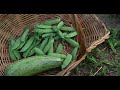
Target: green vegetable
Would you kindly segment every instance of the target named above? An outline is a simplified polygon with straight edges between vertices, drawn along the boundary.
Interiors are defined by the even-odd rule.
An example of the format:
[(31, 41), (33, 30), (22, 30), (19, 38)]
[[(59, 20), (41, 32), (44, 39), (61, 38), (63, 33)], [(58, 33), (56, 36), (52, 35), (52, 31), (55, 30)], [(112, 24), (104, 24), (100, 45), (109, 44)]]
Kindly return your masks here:
[(37, 28), (32, 31), (35, 32), (39, 34), (52, 33), (55, 31), (52, 29), (39, 29)]
[(26, 58), (34, 47), (35, 47), (36, 43), (36, 40), (34, 40), (34, 41), (30, 47), (24, 52), (23, 53), (23, 57)]
[(43, 52), (43, 50), (47, 44), (48, 40), (48, 38), (45, 38), (41, 44), (39, 48), (41, 49), (39, 50), (42, 50)]
[(64, 36), (62, 32), (55, 26), (53, 26), (53, 30), (62, 38), (64, 38)]
[(47, 20), (42, 23), (42, 24), (47, 25), (51, 25), (59, 23), (61, 20), (62, 19), (55, 19), (53, 20)]
[(55, 33), (46, 33), (48, 34), (44, 34), (43, 33), (42, 38), (50, 37), (51, 36), (55, 36)]
[(40, 49), (35, 47), (33, 50), (37, 55), (45, 55)]
[(5, 70), (5, 76), (31, 76), (36, 75), (38, 74), (54, 68), (60, 67), (62, 63), (62, 60), (59, 58), (52, 57), (46, 56), (35, 56), (27, 58), (26, 58), (15, 62), (7, 66)]
[(18, 50), (13, 50), (13, 52), (15, 56), (17, 59), (18, 60), (22, 59), (21, 58), (21, 56)]
[(65, 57), (67, 56), (63, 54), (51, 53), (49, 54), (48, 55), (48, 56), (55, 57), (63, 59), (67, 58)]
[(35, 39), (40, 40), (42, 40), (40, 38), (40, 34), (39, 33), (35, 33), (34, 35)]
[(29, 32), (29, 28), (27, 27), (26, 27), (24, 32), (21, 37), (21, 42), (25, 42), (27, 36)]
[(66, 31), (75, 31), (75, 29), (71, 27), (63, 27), (59, 30)]
[(52, 39), (52, 40), (48, 42), (48, 43), (45, 47), (43, 51), (45, 54), (48, 52), (51, 46), (54, 42), (54, 39)]
[(28, 55), (28, 57), (34, 55), (35, 53), (33, 49), (32, 49)]
[(79, 43), (72, 39), (66, 38), (64, 39), (74, 47), (79, 47), (80, 46)]
[(77, 32), (72, 32), (70, 33), (64, 37), (68, 38), (71, 38), (77, 35)]
[(57, 48), (56, 53), (59, 53), (57, 54), (61, 53), (61, 52), (63, 49), (63, 45), (61, 44), (59, 44)]
[(10, 39), (10, 45), (13, 46), (15, 42), (15, 40), (13, 36), (11, 36)]
[(35, 26), (38, 28), (43, 29), (51, 29), (52, 27), (53, 26), (45, 25), (40, 24), (39, 26), (39, 24)]
[(25, 44), (28, 38), (28, 36), (27, 36), (25, 41), (20, 43), (19, 47), (16, 49), (21, 49)]
[(20, 51), (20, 52), (24, 52), (30, 47), (34, 40), (34, 37), (31, 37), (23, 47)]
[(12, 48), (12, 50), (14, 50), (18, 48), (20, 44), (21, 41), (19, 40), (22, 38), (19, 37), (14, 44)]
[(75, 59), (79, 48), (77, 47), (75, 47), (71, 53), (72, 57), (72, 61), (73, 60)]
[(48, 49), (48, 54), (53, 53), (53, 44), (51, 44), (49, 51)]
[(62, 69), (66, 68), (71, 62), (72, 60), (72, 55), (68, 54), (66, 58), (63, 62), (61, 66)]
[(12, 48), (11, 41), (12, 43), (11, 39), (12, 40), (11, 38), (9, 45), (9, 53), (11, 61), (16, 61), (17, 60), (11, 48)]
[(62, 29), (61, 28), (64, 24), (64, 22), (62, 20), (57, 26), (58, 29)]

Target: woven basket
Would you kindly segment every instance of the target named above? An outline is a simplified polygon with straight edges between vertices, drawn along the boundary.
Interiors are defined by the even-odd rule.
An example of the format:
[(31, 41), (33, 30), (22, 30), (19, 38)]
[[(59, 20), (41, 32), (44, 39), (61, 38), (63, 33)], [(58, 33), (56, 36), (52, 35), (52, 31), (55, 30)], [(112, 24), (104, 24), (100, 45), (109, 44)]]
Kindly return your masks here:
[[(102, 21), (95, 16), (97, 15), (91, 14), (11, 14), (5, 15), (7, 14), (1, 14), (0, 17), (0, 76), (2, 76), (4, 75), (4, 71), (6, 66), (11, 63), (10, 60), (8, 49), (8, 42), (11, 35), (15, 37), (16, 38), (20, 35), (21, 35), (23, 31), (26, 26), (27, 25), (31, 26), (32, 29), (34, 25), (47, 19), (54, 19), (59, 17), (64, 21), (67, 26), (72, 26), (77, 29), (78, 34), (76, 38), (75, 39), (80, 43), (81, 47), (77, 56), (76, 60), (73, 61), (66, 69), (62, 71), (58, 70), (54, 70), (47, 72), (44, 74), (39, 74), (42, 75), (54, 75), (65, 76), (69, 75), (71, 70), (75, 68), (80, 62), (84, 60), (87, 54), (88, 53), (98, 45), (105, 41), (105, 39), (109, 38), (109, 35), (110, 33)], [(69, 48), (65, 49), (66, 50), (71, 50), (70, 47), (71, 46), (65, 46)], [(84, 28), (86, 29), (83, 29)]]

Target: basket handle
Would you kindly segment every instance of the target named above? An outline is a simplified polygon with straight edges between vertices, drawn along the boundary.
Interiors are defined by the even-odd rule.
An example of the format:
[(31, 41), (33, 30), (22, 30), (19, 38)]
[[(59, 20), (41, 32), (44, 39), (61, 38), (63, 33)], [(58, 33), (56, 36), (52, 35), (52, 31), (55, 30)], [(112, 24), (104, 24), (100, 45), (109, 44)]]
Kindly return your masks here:
[(77, 14), (69, 14), (69, 16), (71, 20), (73, 26), (76, 30), (78, 34), (77, 38), (79, 43), (80, 43), (80, 48), (79, 52), (80, 54), (77, 59), (80, 59), (86, 52), (86, 45), (85, 36), (82, 30), (83, 30), (81, 24), (81, 23), (78, 18)]

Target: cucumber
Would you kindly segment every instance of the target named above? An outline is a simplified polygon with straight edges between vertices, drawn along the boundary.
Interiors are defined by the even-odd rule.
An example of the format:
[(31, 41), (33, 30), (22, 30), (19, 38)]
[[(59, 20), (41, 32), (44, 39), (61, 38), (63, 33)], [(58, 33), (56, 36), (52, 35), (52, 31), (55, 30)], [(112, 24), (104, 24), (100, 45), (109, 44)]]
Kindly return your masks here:
[(62, 63), (62, 60), (59, 58), (52, 57), (46, 56), (34, 56), (30, 57), (20, 60), (8, 65), (5, 70), (5, 74), (3, 75), (8, 76), (31, 76), (36, 75), (38, 74), (54, 68), (60, 67)]

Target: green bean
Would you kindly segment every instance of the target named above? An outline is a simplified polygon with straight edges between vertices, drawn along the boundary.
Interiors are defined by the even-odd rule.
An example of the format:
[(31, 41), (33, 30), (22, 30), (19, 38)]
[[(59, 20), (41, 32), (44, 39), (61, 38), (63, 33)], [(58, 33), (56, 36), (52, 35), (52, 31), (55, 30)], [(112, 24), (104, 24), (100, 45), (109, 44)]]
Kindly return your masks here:
[(12, 48), (12, 50), (14, 50), (18, 48), (20, 44), (21, 41), (19, 40), (22, 38), (19, 37), (14, 44)]
[(63, 51), (63, 45), (60, 43), (57, 48), (56, 53), (59, 53), (57, 54), (61, 53), (62, 49)]
[(15, 42), (15, 40), (13, 36), (11, 36), (10, 39), (10, 45), (13, 46)]
[(74, 47), (79, 47), (80, 46), (79, 43), (72, 39), (66, 38), (64, 39)]
[(77, 35), (77, 32), (72, 32), (70, 33), (64, 37), (68, 38), (71, 38)]
[(58, 58), (65, 59), (66, 57), (66, 55), (62, 54), (53, 53), (49, 53), (48, 56), (57, 57)]
[(53, 30), (62, 38), (64, 38), (64, 36), (62, 32), (55, 26), (53, 26)]
[[(60, 39), (60, 36), (57, 35), (53, 38), (56, 40)], [(64, 37), (65, 36), (69, 33), (63, 33)]]
[(13, 50), (13, 52), (15, 56), (17, 59), (18, 60), (22, 59), (21, 58), (21, 56), (18, 50)]
[(61, 21), (60, 17), (59, 19), (49, 20), (45, 20), (47, 21), (42, 22), (42, 24), (47, 25), (51, 25), (59, 23)]
[(53, 29), (34, 29), (33, 31), (40, 34), (51, 33), (55, 32), (54, 31)]
[(34, 54), (36, 53), (33, 51), (33, 48), (28, 55), (28, 57), (33, 55)]
[(52, 39), (52, 40), (48, 42), (48, 43), (45, 47), (43, 51), (45, 54), (48, 52), (51, 46), (51, 43), (52, 45), (54, 43), (54, 39)]
[(25, 44), (28, 38), (28, 36), (27, 36), (25, 41), (20, 43), (19, 47), (16, 49), (21, 49)]
[(49, 48), (48, 54), (53, 53), (53, 44), (51, 44), (50, 49)]
[(17, 60), (11, 48), (12, 48), (11, 42), (12, 42), (10, 39), (9, 48), (9, 53), (11, 61), (16, 61)]
[(34, 40), (34, 36), (30, 38), (20, 51), (20, 52), (24, 52), (30, 47)]
[(24, 42), (29, 32), (29, 28), (27, 27), (26, 27), (24, 32), (21, 37), (21, 42)]
[(40, 49), (35, 47), (33, 50), (37, 55), (45, 55)]
[(35, 39), (40, 40), (40, 34), (39, 33), (35, 33), (34, 35)]
[(35, 26), (38, 28), (43, 29), (51, 29), (52, 27), (52, 26), (39, 24)]
[(43, 51), (43, 50), (47, 44), (48, 40), (48, 38), (45, 38), (42, 42), (39, 48)]
[(31, 50), (35, 47), (37, 40), (34, 40), (34, 41), (30, 47), (24, 52), (23, 53), (23, 57), (26, 58), (29, 54)]
[(79, 48), (77, 47), (75, 47), (71, 53), (72, 57), (72, 61), (73, 60), (75, 59)]
[(74, 31), (76, 30), (72, 27), (63, 27), (59, 30), (66, 31)]
[(61, 28), (64, 24), (64, 22), (62, 20), (57, 26), (58, 29), (62, 29)]
[(44, 34), (43, 33), (42, 38), (45, 38), (51, 36), (55, 36), (55, 33), (46, 33), (48, 34)]
[(68, 54), (66, 58), (63, 62), (61, 66), (62, 69), (66, 68), (71, 62), (72, 60), (72, 55)]

